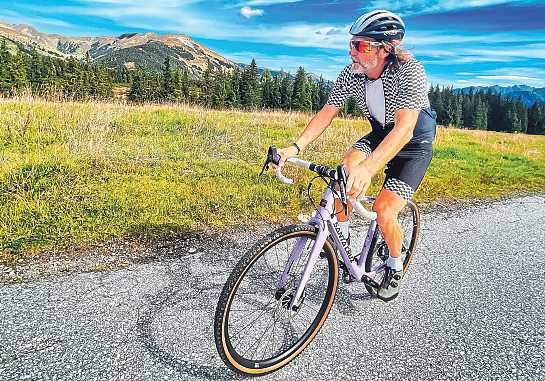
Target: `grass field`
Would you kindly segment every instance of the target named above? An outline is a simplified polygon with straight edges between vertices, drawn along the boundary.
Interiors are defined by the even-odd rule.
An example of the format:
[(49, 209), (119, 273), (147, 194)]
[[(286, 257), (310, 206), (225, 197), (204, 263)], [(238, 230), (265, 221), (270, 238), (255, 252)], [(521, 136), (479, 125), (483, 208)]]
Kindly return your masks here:
[[(312, 207), (305, 194), (310, 175), (293, 169), (289, 172), (299, 180), (295, 186), (285, 186), (270, 176), (258, 176), (266, 148), (271, 144), (281, 146), (291, 143), (312, 116), (298, 113), (214, 111), (178, 105), (164, 106), (130, 106), (121, 104), (48, 102), (32, 99), (0, 100), (0, 258), (5, 262), (51, 249), (62, 249), (99, 242), (109, 238), (172, 235), (197, 229), (214, 229), (256, 221), (276, 221), (295, 218), (302, 210), (308, 213)], [(439, 128), (432, 165), (415, 199), (420, 202), (496, 197), (522, 192), (545, 190), (545, 137)], [(305, 152), (304, 158), (332, 165), (338, 164), (349, 145), (371, 128), (362, 120), (337, 119), (319, 141)], [(382, 179), (377, 178), (371, 191), (377, 192)]]

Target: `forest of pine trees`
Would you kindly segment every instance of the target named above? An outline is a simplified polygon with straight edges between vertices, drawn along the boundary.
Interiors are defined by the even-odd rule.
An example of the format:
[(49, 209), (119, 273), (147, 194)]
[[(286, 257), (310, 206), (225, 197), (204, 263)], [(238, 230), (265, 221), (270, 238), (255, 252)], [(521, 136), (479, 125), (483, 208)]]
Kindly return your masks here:
[(130, 73), (131, 88), (128, 96), (130, 100), (138, 102), (163, 100), (168, 101), (180, 101), (198, 104), (213, 108), (274, 109), (294, 110), (311, 112), (319, 110), (325, 103), (330, 90), (323, 78), (316, 82), (300, 66), (293, 80), (288, 73), (282, 72), (275, 76), (267, 69), (259, 75), (255, 59), (244, 69), (236, 69), (229, 72), (219, 69), (213, 70), (210, 65), (200, 78), (189, 77), (186, 72), (173, 67), (167, 58), (162, 73), (156, 73), (140, 69)]
[(508, 132), (520, 132), (532, 134), (545, 134), (545, 107), (536, 102), (530, 108), (526, 107), (521, 100), (509, 98), (503, 98), (491, 91), (485, 92), (484, 91), (465, 93), (453, 90), (452, 87), (447, 87), (431, 86), (429, 93), (429, 97), (432, 108), (436, 110), (438, 123), (445, 126), (452, 126), (462, 128)]
[[(8, 47), (3, 39), (0, 45), (0, 94), (9, 96), (25, 89), (31, 89), (34, 94), (45, 96), (62, 94), (72, 99), (106, 99), (114, 97), (113, 86), (124, 86), (129, 88), (128, 99), (135, 102), (184, 102), (220, 109), (229, 108), (252, 109), (276, 109), (315, 112), (323, 107), (331, 90), (330, 85), (321, 77), (317, 82), (300, 66), (293, 78), (289, 73), (281, 72), (274, 76), (268, 69), (259, 74), (255, 60), (243, 69), (226, 71), (209, 66), (200, 77), (193, 77), (176, 66), (167, 58), (164, 63), (162, 72), (155, 72), (141, 68), (113, 70), (91, 62), (88, 56), (83, 62), (72, 58), (66, 60), (42, 55), (18, 45)], [(467, 94), (448, 87), (431, 86), (429, 93), (430, 105), (438, 112), (438, 124), (462, 128), (535, 134), (545, 134), (545, 107), (537, 103), (528, 108), (519, 100), (509, 98), (505, 99), (491, 92), (475, 92)], [(354, 99), (348, 99), (343, 110), (344, 115), (362, 116)]]
[(10, 52), (4, 39), (0, 44), (0, 93), (9, 95), (21, 90), (30, 88), (33, 93), (46, 96), (61, 93), (76, 100), (91, 97), (98, 97), (102, 98), (111, 97), (114, 76), (111, 71), (102, 66), (91, 63), (88, 57), (83, 63), (73, 58), (66, 60), (50, 57), (39, 54), (34, 50), (27, 52), (18, 46), (14, 53)]

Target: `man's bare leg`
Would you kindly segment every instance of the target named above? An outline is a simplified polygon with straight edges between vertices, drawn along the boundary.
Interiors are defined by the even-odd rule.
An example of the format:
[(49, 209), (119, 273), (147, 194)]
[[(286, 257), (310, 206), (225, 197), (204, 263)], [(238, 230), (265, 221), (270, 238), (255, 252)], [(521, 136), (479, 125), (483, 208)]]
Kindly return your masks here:
[(377, 198), (372, 209), (377, 213), (377, 222), (380, 227), (389, 250), (391, 257), (400, 257), (403, 240), (403, 231), (397, 220), (398, 214), (406, 204), (405, 200), (395, 193), (387, 189), (382, 189)]
[(397, 219), (399, 213), (406, 204), (405, 200), (395, 193), (387, 189), (382, 189), (374, 204), (373, 208), (377, 213), (377, 222), (381, 230), (388, 247), (390, 255), (382, 284), (378, 292), (378, 296), (384, 300), (390, 300), (396, 297), (398, 293), (399, 282), (401, 279), (401, 273), (403, 266), (400, 256), (403, 242), (403, 231)]

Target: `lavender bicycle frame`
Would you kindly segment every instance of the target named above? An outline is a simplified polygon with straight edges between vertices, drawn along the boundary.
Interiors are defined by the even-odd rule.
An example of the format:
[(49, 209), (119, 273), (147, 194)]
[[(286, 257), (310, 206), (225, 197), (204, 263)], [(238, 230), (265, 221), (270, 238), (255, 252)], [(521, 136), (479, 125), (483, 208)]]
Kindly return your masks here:
[[(334, 206), (334, 197), (331, 189), (327, 187), (322, 197), (326, 202), (325, 206), (320, 206), (307, 224), (318, 227), (318, 233), (307, 262), (300, 276), (295, 293), (289, 308), (298, 307), (306, 285), (309, 279), (314, 266), (325, 243), (328, 237), (331, 236), (337, 249), (341, 255), (351, 277), (356, 281), (361, 282), (365, 276), (372, 279), (380, 272), (384, 270), (384, 264), (378, 265), (369, 272), (364, 272), (365, 261), (369, 253), (369, 249), (377, 226), (376, 219), (372, 219), (361, 251), (357, 262), (352, 262), (349, 258), (346, 250), (334, 226), (337, 222), (333, 212)], [(288, 280), (289, 273), (293, 264), (298, 260), (306, 244), (307, 238), (299, 238), (296, 243), (285, 266), (282, 274), (277, 284), (277, 288), (283, 288)]]

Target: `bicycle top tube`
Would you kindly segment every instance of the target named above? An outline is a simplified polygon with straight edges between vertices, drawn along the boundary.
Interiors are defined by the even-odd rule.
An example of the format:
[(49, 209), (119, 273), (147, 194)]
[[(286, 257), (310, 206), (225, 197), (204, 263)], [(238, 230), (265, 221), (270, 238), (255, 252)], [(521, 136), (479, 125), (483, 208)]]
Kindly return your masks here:
[[(330, 178), (331, 180), (338, 181), (338, 171), (322, 165), (317, 164), (307, 161), (296, 158), (289, 158), (285, 161), (300, 167), (308, 169), (324, 177)], [(360, 216), (374, 221), (377, 217), (377, 213), (367, 210), (358, 200), (351, 200), (354, 210)], [(283, 175), (281, 171), (281, 167), (277, 166), (275, 173), (277, 178), (282, 182), (286, 184), (291, 184), (294, 182), (293, 179), (288, 178)]]

